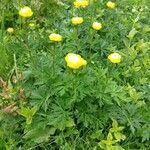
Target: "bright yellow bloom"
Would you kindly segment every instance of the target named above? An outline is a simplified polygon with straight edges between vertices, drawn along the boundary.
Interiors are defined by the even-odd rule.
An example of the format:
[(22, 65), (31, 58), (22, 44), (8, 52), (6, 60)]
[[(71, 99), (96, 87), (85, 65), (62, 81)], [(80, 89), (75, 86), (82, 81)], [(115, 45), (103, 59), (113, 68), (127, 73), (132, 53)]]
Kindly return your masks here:
[(90, 3), (86, 0), (77, 0), (74, 2), (74, 6), (77, 8), (84, 8), (88, 6), (89, 4)]
[(83, 22), (83, 18), (81, 17), (73, 17), (71, 20), (72, 24), (77, 25), (84, 23)]
[(58, 42), (62, 41), (62, 36), (58, 34), (53, 33), (49, 35), (50, 42), (51, 41)]
[(115, 4), (114, 2), (108, 1), (110, 2), (106, 2), (108, 3), (106, 4), (108, 8), (114, 9), (116, 5)]
[(121, 61), (121, 55), (118, 53), (113, 53), (109, 55), (108, 58), (112, 63), (120, 63)]
[(31, 27), (35, 27), (35, 24), (33, 23), (29, 23), (30, 28)]
[(87, 61), (83, 59), (80, 55), (72, 53), (68, 53), (65, 58), (66, 63), (67, 61), (67, 66), (73, 69), (78, 69), (83, 66), (86, 66), (87, 65)]
[(7, 29), (8, 34), (9, 33), (13, 33), (14, 32), (14, 28), (10, 27), (8, 28)]
[(98, 22), (94, 22), (92, 26), (94, 28), (92, 29), (99, 30), (102, 28), (102, 24)]
[(19, 15), (23, 17), (30, 17), (34, 14), (33, 13), (30, 7), (26, 6), (22, 8), (21, 8), (19, 12)]

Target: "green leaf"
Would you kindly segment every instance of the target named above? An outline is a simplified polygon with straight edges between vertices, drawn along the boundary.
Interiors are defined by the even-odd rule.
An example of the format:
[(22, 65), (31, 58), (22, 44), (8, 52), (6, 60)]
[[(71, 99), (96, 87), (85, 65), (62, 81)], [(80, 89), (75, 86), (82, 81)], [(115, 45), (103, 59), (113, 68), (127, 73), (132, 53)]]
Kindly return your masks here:
[(115, 137), (117, 141), (125, 140), (126, 138), (126, 136), (119, 132), (115, 132), (117, 133), (114, 133), (114, 137)]
[(134, 28), (129, 32), (130, 33), (126, 36), (131, 40), (132, 40), (134, 36), (135, 36), (138, 31)]
[(108, 133), (107, 140), (111, 140), (109, 141), (113, 140), (113, 137), (111, 133)]
[(56, 129), (51, 127), (42, 128), (40, 127), (41, 128), (36, 128), (29, 131), (25, 134), (23, 138), (26, 139), (30, 139), (36, 143), (47, 142), (49, 139), (50, 135), (53, 135), (54, 134)]
[(111, 119), (113, 120), (112, 125), (113, 128), (118, 128), (118, 123), (115, 119)]
[(58, 105), (53, 104), (55, 105), (52, 106), (52, 110), (51, 113), (47, 116), (49, 123), (47, 124), (51, 125), (55, 126), (54, 127), (59, 129), (62, 130), (63, 130), (67, 127), (73, 127), (75, 125), (73, 120), (70, 116), (70, 113), (69, 112), (64, 110), (63, 108)]
[(102, 134), (102, 130), (99, 130), (94, 132), (90, 135), (91, 140), (92, 139), (99, 139), (100, 138)]
[(110, 150), (126, 150), (122, 148), (122, 147), (118, 145), (116, 146), (112, 146), (112, 149)]
[(110, 130), (110, 132), (116, 132), (121, 131), (125, 128), (120, 126), (119, 128), (118, 123), (116, 120), (112, 119), (113, 120), (112, 127)]
[(134, 89), (133, 87), (129, 89), (129, 94), (132, 99), (133, 99), (136, 103), (138, 99), (139, 100), (141, 98), (142, 94), (142, 92), (137, 92), (136, 89)]
[(32, 123), (32, 118), (37, 111), (37, 107), (35, 106), (36, 107), (32, 107), (31, 109), (28, 107), (22, 107), (21, 110), (18, 111), (19, 114), (26, 118), (26, 124), (28, 124), (28, 125)]
[(106, 145), (102, 142), (104, 141), (102, 141), (98, 143), (99, 147), (103, 149), (107, 148), (106, 147)]

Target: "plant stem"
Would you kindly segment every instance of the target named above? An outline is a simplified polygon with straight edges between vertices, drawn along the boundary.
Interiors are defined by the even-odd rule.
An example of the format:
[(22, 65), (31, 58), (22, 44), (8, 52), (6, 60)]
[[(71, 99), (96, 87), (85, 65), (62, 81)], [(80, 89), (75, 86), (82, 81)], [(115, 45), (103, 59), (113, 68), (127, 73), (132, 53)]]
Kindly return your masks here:
[(80, 41), (78, 35), (78, 29), (79, 28), (75, 27), (75, 34), (76, 42), (77, 54), (79, 51), (79, 45)]
[(18, 75), (17, 64), (16, 55), (14, 53), (14, 70), (17, 78), (18, 80)]
[(52, 63), (53, 73), (53, 77), (55, 73), (55, 54), (56, 46), (55, 42), (53, 46), (52, 59)]
[[(90, 43), (89, 51), (91, 56), (92, 52), (92, 44), (95, 32), (94, 32), (92, 29), (90, 33), (90, 36), (89, 40), (90, 39), (89, 43)], [(91, 32), (92, 32), (92, 33), (91, 34)]]

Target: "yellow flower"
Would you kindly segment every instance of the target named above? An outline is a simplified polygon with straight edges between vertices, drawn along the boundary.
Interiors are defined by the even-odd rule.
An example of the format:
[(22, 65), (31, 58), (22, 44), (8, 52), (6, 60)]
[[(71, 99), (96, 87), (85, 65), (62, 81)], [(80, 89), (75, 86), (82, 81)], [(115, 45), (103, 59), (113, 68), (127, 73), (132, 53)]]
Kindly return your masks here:
[(62, 41), (62, 36), (58, 34), (53, 33), (49, 35), (50, 42), (51, 41), (58, 42)]
[(9, 33), (13, 33), (14, 32), (14, 28), (10, 27), (8, 28), (7, 29), (8, 34)]
[(30, 17), (34, 14), (33, 13), (30, 7), (26, 6), (22, 8), (21, 8), (19, 12), (19, 15), (23, 17)]
[(71, 20), (72, 24), (77, 25), (84, 23), (83, 22), (83, 18), (81, 17), (73, 17)]
[(83, 59), (80, 55), (72, 53), (68, 53), (65, 58), (66, 63), (67, 61), (67, 66), (73, 69), (78, 69), (83, 66), (86, 66), (87, 65), (87, 61)]
[(120, 63), (121, 61), (121, 55), (118, 53), (113, 53), (109, 55), (108, 58), (112, 63)]
[(94, 22), (92, 26), (94, 28), (92, 29), (99, 30), (102, 28), (102, 24), (98, 22)]
[(35, 24), (33, 23), (29, 23), (30, 28), (31, 27), (35, 27)]
[(115, 3), (110, 1), (108, 1), (106, 5), (107, 5), (108, 8), (114, 9), (115, 7)]
[(88, 6), (89, 4), (90, 3), (86, 0), (77, 0), (74, 2), (74, 6), (77, 8), (84, 8)]

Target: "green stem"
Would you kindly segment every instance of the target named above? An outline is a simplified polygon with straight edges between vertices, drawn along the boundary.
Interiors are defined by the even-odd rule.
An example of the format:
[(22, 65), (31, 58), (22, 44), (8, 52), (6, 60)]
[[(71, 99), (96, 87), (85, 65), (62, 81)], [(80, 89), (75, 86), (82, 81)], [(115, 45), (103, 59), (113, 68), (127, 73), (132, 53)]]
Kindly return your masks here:
[(18, 75), (17, 64), (16, 55), (14, 53), (14, 69), (16, 76), (17, 80), (18, 79)]
[(56, 46), (55, 42), (53, 46), (52, 59), (52, 63), (53, 73), (53, 77), (55, 73), (55, 54)]
[(25, 18), (24, 18), (20, 16), (19, 21), (21, 31), (22, 30), (25, 24), (25, 20), (26, 22)]
[(90, 42), (90, 47), (89, 48), (90, 56), (92, 53), (92, 46), (94, 35), (95, 34), (94, 30), (91, 30), (92, 33), (90, 33), (90, 37), (89, 40), (90, 38), (89, 44)]
[[(135, 26), (135, 23), (138, 21), (141, 14), (141, 12), (139, 12), (136, 17), (133, 21), (132, 30)], [(130, 39), (129, 42), (129, 48), (130, 48), (132, 43), (132, 39)]]
[(16, 55), (14, 53), (13, 57), (14, 61), (14, 66), (12, 70), (11, 69), (10, 73), (8, 77), (8, 81), (10, 81), (12, 76), (13, 76), (14, 72), (18, 81), (18, 75), (17, 64)]
[(79, 47), (80, 43), (79, 45), (80, 41), (78, 35), (78, 28), (76, 27), (74, 28), (75, 32), (74, 30), (75, 34), (76, 42), (77, 54), (79, 51)]

